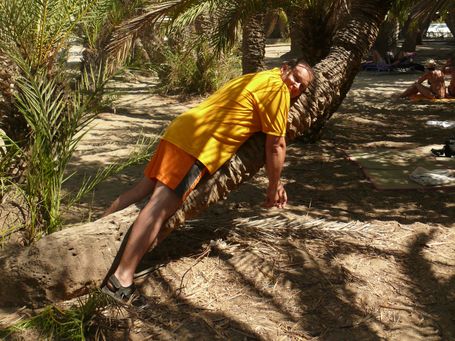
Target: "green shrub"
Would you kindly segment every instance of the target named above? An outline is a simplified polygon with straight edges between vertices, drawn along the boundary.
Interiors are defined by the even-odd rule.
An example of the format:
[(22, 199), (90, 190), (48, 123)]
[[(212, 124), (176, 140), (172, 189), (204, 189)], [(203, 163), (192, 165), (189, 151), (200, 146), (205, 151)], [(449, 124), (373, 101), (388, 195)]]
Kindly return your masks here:
[(155, 52), (151, 67), (152, 70), (156, 72), (159, 78), (159, 83), (157, 87), (159, 93), (166, 94), (204, 94), (213, 92), (229, 80), (241, 74), (241, 64), (239, 56), (234, 52), (221, 54), (217, 54), (207, 41), (202, 40), (193, 34), (175, 34), (162, 43)]
[[(94, 291), (84, 299), (80, 299), (73, 305), (66, 309), (61, 308), (55, 305), (47, 306), (34, 316), (28, 319), (19, 322), (5, 329), (0, 329), (0, 338), (5, 339), (17, 336), (21, 339), (21, 333), (27, 331), (31, 331), (41, 340), (78, 340), (82, 341), (87, 339), (106, 340), (104, 329), (109, 328), (114, 323), (117, 316), (120, 312), (120, 304), (116, 301), (100, 291)], [(113, 308), (113, 315), (112, 320), (105, 317), (103, 313), (107, 306)]]

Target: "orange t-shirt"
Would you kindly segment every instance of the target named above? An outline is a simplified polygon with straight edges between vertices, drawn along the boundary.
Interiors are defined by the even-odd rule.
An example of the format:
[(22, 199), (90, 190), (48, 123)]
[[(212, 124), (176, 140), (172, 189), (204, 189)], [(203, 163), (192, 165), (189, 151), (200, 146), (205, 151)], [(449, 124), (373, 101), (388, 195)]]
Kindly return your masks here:
[(230, 81), (200, 104), (177, 117), (170, 125), (162, 138), (174, 144), (196, 158), (205, 165), (210, 173), (214, 172), (225, 163), (252, 134), (261, 131), (270, 135), (285, 136), (287, 120), (290, 104), (290, 92), (282, 80), (280, 70), (276, 68), (271, 70), (245, 75)]

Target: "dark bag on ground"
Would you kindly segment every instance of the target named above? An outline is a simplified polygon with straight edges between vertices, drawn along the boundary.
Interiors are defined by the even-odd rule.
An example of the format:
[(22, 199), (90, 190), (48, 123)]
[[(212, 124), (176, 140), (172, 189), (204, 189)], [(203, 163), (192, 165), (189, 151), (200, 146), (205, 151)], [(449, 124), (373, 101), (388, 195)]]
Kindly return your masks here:
[(448, 139), (445, 144), (441, 149), (431, 149), (432, 154), (439, 157), (445, 156), (446, 157), (454, 157), (455, 155), (455, 137), (452, 137)]

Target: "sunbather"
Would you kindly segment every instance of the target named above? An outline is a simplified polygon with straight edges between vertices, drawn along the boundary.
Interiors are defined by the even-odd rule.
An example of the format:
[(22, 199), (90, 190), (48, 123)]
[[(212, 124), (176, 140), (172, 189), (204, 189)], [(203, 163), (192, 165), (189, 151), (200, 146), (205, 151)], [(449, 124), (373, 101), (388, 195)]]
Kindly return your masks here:
[(401, 51), (395, 56), (392, 51), (387, 51), (384, 58), (382, 56), (376, 49), (370, 50), (368, 59), (361, 64), (362, 70), (369, 71), (406, 71), (411, 70), (416, 71), (420, 71), (424, 72), (425, 70), (424, 66), (420, 64), (414, 62), (415, 52), (405, 52)]
[(390, 65), (394, 69), (408, 69), (416, 71), (420, 71), (425, 72), (425, 67), (421, 64), (415, 63), (414, 58), (416, 54), (415, 52), (407, 52), (401, 51), (395, 56), (390, 50), (387, 54), (386, 59)]
[[(436, 63), (432, 58), (425, 63), (426, 72), (413, 84), (403, 92), (396, 97), (405, 98), (420, 93), (425, 97), (429, 99), (442, 98), (446, 97), (446, 91), (444, 77), (444, 73), (436, 68)], [(430, 86), (426, 86), (422, 84), (426, 80)]]

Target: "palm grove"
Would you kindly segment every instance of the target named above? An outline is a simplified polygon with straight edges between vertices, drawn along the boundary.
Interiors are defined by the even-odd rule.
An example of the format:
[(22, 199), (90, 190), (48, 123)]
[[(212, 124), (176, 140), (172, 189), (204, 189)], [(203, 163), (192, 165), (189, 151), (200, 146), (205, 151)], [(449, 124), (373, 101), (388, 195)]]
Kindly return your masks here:
[[(3, 240), (19, 233), (26, 246), (5, 251), (6, 256), (0, 258), (4, 282), (0, 300), (4, 305), (43, 304), (80, 295), (100, 284), (119, 246), (119, 240), (131, 224), (136, 212), (133, 208), (109, 223), (99, 221), (79, 226), (76, 233), (64, 228), (63, 213), (104, 179), (133, 163), (144, 161), (149, 155), (150, 149), (147, 145), (129, 159), (108, 167), (82, 184), (78, 193), (62, 194), (62, 186), (68, 177), (67, 165), (75, 149), (103, 104), (106, 84), (129, 65), (145, 65), (159, 77), (159, 87), (163, 93), (181, 92), (194, 93), (212, 92), (232, 74), (227, 71), (239, 63), (244, 74), (264, 68), (266, 34), (277, 18), (286, 18), (291, 44), (291, 55), (304, 57), (314, 66), (316, 78), (310, 89), (293, 103), (289, 117), (288, 138), (309, 141), (318, 138), (326, 122), (340, 105), (350, 88), (364, 56), (373, 44), (381, 53), (397, 45), (397, 27), (402, 28), (406, 50), (412, 51), (436, 14), (454, 31), (454, 0), (388, 1), (377, 0), (301, 1), (199, 1), (183, 0), (161, 1), (125, 0), (1, 0), (0, 5), (0, 117), (2, 140), (0, 175), (2, 200), (14, 213), (2, 221)], [(228, 163), (198, 187), (160, 233), (161, 240), (187, 219), (196, 215), (253, 176), (264, 165), (263, 154), (264, 136), (258, 135), (250, 139)], [(68, 63), (68, 50), (77, 42), (85, 46), (81, 62), (75, 67)], [(92, 248), (103, 240), (103, 247)], [(102, 253), (107, 247), (114, 252)]]

